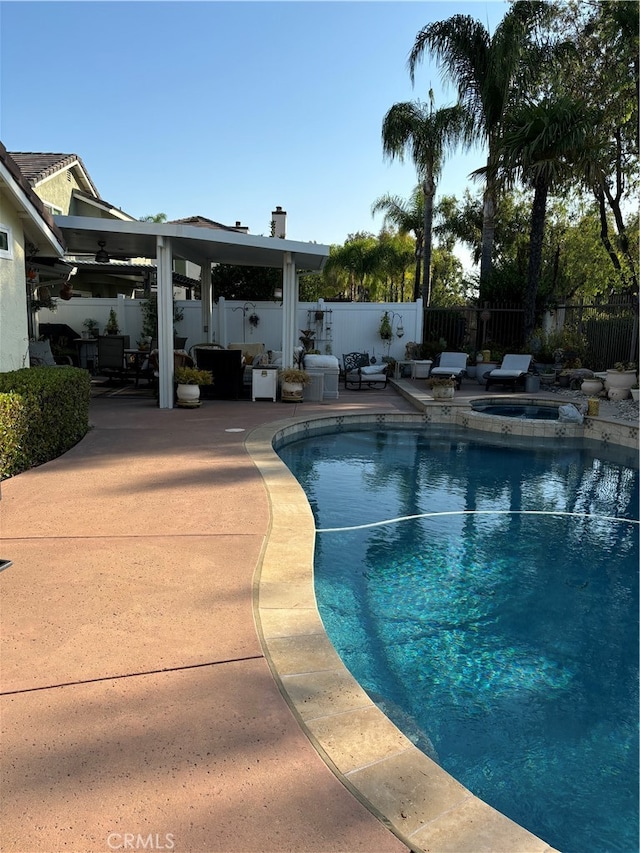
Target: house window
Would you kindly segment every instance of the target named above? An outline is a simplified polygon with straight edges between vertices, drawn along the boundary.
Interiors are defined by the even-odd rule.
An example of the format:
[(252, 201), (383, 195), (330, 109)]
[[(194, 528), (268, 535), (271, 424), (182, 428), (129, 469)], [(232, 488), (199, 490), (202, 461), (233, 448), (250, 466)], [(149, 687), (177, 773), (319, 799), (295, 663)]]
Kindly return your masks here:
[(10, 227), (0, 224), (0, 258), (13, 259), (13, 246), (12, 231)]
[(63, 211), (62, 208), (56, 206), (45, 202), (44, 201), (43, 205), (45, 209), (52, 215), (62, 215)]

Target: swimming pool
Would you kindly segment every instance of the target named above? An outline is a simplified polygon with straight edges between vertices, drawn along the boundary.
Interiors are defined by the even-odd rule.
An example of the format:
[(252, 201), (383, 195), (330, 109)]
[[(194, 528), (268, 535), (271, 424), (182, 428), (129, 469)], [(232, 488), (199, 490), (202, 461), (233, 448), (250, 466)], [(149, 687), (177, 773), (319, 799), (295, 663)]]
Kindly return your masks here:
[[(317, 535), (316, 563), (318, 602), (330, 637), (356, 677), (410, 737), (480, 797), (562, 850), (632, 849), (637, 839), (637, 694), (636, 690), (637, 638), (637, 528), (615, 516), (637, 517), (637, 471), (597, 458), (584, 449), (567, 445), (551, 456), (541, 447), (529, 451), (462, 436), (375, 430), (369, 433), (328, 435), (282, 447), (279, 452), (306, 489), (320, 529), (341, 528)], [(344, 528), (370, 524), (380, 525), (357, 530)]]
[(490, 401), (472, 401), (472, 407), (473, 411), (491, 415), (510, 418), (544, 420), (558, 420), (559, 416), (559, 405), (538, 405), (522, 403), (512, 403), (501, 401)]

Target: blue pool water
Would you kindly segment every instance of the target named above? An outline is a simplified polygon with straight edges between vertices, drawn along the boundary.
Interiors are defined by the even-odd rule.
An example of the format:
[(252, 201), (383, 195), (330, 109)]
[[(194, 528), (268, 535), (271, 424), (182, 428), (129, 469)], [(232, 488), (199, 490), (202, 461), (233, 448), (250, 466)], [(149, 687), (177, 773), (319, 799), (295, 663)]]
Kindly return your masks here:
[(287, 444), (277, 451), (306, 490), (319, 529), (315, 554), (316, 592), (326, 630), (350, 670), (385, 712), (421, 748), (474, 793), (564, 853), (638, 851), (638, 523), (638, 470), (630, 464), (598, 457), (580, 447), (524, 449), (458, 434), (434, 435), (412, 430), (374, 431), (322, 435)]
[(472, 410), (490, 415), (521, 419), (548, 420), (559, 420), (559, 410), (558, 406), (550, 406), (526, 404), (508, 403), (486, 403), (481, 401), (472, 403)]

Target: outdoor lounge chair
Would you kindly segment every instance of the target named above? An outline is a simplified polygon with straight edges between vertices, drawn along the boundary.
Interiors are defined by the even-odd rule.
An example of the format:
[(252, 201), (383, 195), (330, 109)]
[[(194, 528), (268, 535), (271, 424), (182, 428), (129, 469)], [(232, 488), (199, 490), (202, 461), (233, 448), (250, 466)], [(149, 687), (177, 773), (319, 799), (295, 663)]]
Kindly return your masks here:
[(354, 389), (360, 390), (364, 387), (368, 387), (379, 386), (386, 387), (387, 379), (386, 365), (371, 364), (368, 353), (356, 352), (352, 352), (347, 354), (343, 354), (343, 363), (345, 390), (350, 386)]
[(73, 364), (72, 359), (68, 356), (58, 356), (57, 361), (52, 352), (49, 339), (41, 341), (29, 341), (29, 361), (31, 367), (40, 366), (55, 367), (68, 366)]
[(430, 370), (429, 376), (438, 376), (445, 377), (450, 376), (454, 377), (457, 389), (460, 389), (462, 377), (466, 374), (467, 354), (463, 352), (444, 352), (440, 355), (438, 364)]
[(515, 389), (515, 385), (519, 383), (524, 385), (530, 366), (532, 359), (532, 355), (508, 354), (504, 356), (501, 366), (490, 371), (485, 375), (486, 385), (486, 390), (489, 390), (491, 384), (495, 384), (512, 385)]

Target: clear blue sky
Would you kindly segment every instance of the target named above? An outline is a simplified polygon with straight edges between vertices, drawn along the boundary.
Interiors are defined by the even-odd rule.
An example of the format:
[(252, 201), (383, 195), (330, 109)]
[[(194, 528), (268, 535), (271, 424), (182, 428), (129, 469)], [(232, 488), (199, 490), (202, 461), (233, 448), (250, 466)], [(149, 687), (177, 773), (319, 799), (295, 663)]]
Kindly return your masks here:
[[(455, 102), (454, 89), (442, 90), (440, 72), (426, 60), (419, 66), (413, 88), (405, 65), (417, 32), (428, 23), (460, 13), (479, 18), (492, 32), (509, 7), (503, 0), (464, 2), (113, 2), (0, 2), (0, 138), (8, 150), (79, 154), (102, 197), (136, 217), (164, 212), (171, 220), (198, 214), (230, 225), (239, 220), (254, 234), (267, 234), (272, 211), (278, 204), (288, 212), (287, 237), (296, 240), (341, 244), (355, 230), (379, 231), (383, 218), (371, 216), (371, 203), (384, 192), (408, 197), (417, 180), (412, 165), (391, 164), (383, 160), (380, 138), (383, 116), (396, 101), (425, 100), (432, 85), (438, 108)], [(484, 163), (481, 150), (472, 155), (455, 154), (445, 167), (438, 193), (462, 195), (471, 170)]]

